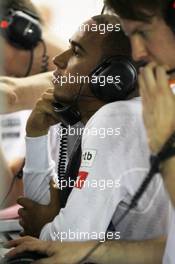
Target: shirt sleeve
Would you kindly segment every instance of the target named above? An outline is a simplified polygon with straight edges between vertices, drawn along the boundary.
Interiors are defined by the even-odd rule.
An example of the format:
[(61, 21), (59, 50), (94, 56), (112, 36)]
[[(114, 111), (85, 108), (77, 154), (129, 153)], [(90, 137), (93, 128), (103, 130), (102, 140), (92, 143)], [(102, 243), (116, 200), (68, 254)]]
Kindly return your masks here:
[(56, 177), (55, 168), (55, 162), (52, 160), (50, 152), (49, 135), (34, 138), (26, 137), (26, 160), (24, 168), (24, 195), (30, 199), (42, 204), (48, 204), (50, 200), (50, 193), (49, 189), (50, 185), (49, 184), (52, 178), (52, 177)]
[[(44, 226), (40, 235), (40, 239), (49, 240), (64, 239), (61, 237), (64, 233), (64, 238), (68, 240), (99, 239), (101, 234), (105, 233), (109, 225), (115, 211), (118, 205), (126, 194), (125, 183), (120, 182), (122, 173), (126, 170), (127, 165), (124, 159), (124, 154), (128, 149), (128, 145), (125, 143), (130, 141), (133, 135), (132, 131), (137, 131), (137, 127), (135, 125), (135, 120), (130, 117), (133, 115), (124, 108), (127, 112), (118, 110), (115, 115), (113, 111), (109, 111), (105, 107), (92, 118), (88, 123), (85, 128), (82, 141), (82, 158), (78, 178), (74, 187), (69, 197), (65, 208), (61, 210), (58, 216), (50, 223)], [(73, 232), (74, 236), (70, 236)]]

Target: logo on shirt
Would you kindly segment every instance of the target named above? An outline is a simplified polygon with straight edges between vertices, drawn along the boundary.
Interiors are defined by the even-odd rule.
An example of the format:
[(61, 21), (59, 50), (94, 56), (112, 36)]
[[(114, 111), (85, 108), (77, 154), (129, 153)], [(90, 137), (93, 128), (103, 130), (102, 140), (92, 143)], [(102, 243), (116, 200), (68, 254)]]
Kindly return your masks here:
[(86, 181), (87, 175), (88, 177), (88, 172), (83, 171), (79, 171), (77, 179), (75, 186), (77, 188), (82, 189), (83, 186), (85, 181)]
[(93, 164), (96, 154), (96, 150), (89, 149), (85, 149), (82, 154), (81, 167), (91, 167)]

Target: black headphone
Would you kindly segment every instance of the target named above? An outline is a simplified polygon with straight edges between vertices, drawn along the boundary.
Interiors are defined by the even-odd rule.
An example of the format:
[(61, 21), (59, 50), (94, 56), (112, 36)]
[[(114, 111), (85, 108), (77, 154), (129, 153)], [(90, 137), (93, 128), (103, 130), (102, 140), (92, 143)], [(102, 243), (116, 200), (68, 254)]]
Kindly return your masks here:
[(0, 22), (0, 31), (1, 33), (9, 43), (18, 48), (26, 50), (31, 50), (36, 47), (36, 46), (41, 39), (42, 38), (42, 34), (41, 25), (38, 17), (34, 14), (28, 11), (23, 11), (10, 9), (8, 15), (3, 18)]
[[(107, 59), (106, 59), (93, 70), (91, 74), (91, 79), (90, 87), (92, 92), (95, 96), (103, 101), (107, 102), (111, 102), (128, 99), (127, 98), (129, 94), (130, 95), (136, 88), (137, 78), (137, 72), (136, 68), (133, 63), (132, 60), (125, 56), (120, 55), (118, 56), (114, 56)], [(103, 78), (103, 82), (105, 79), (105, 85), (101, 82), (100, 78)], [(93, 82), (92, 79), (93, 79), (95, 80)]]
[[(106, 59), (95, 68), (90, 74), (90, 88), (94, 96), (107, 103), (117, 101), (129, 99), (128, 98), (129, 95), (136, 90), (137, 86), (137, 72), (136, 68), (131, 60), (127, 56), (117, 55), (119, 56), (114, 56)], [(68, 124), (73, 125), (81, 120), (81, 115), (79, 111), (72, 108), (76, 104), (79, 99), (81, 95), (81, 91), (84, 84), (80, 87), (79, 91), (71, 105), (65, 106), (58, 102), (53, 103), (54, 110), (61, 115), (65, 124), (68, 125)], [(116, 82), (116, 76), (119, 77), (120, 82)], [(101, 83), (101, 76), (106, 83)]]

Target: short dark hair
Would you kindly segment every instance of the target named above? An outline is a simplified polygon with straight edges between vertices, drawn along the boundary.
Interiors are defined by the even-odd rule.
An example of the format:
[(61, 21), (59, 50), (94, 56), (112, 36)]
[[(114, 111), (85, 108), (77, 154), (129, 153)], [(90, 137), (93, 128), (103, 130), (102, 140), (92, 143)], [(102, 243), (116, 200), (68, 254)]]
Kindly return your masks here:
[(9, 12), (10, 9), (12, 9), (27, 12), (31, 13), (38, 18), (38, 19), (41, 23), (41, 19), (37, 9), (30, 0), (0, 0), (0, 4), (1, 16), (6, 16)]
[[(131, 47), (129, 39), (124, 33), (121, 27), (120, 26), (120, 31), (116, 31), (115, 29), (111, 31), (106, 32), (105, 35), (104, 39), (102, 43), (103, 55), (104, 58), (116, 55), (121, 55), (126, 56), (131, 58)], [(106, 25), (111, 24), (113, 25), (120, 24), (118, 17), (115, 15), (103, 14), (105, 15), (100, 15), (92, 17), (92, 18), (98, 25), (100, 24), (104, 24)]]
[(158, 16), (165, 17), (166, 11), (170, 3), (170, 1), (166, 0), (105, 0), (105, 4), (114, 11), (122, 18), (133, 20), (147, 21), (148, 23), (153, 17), (154, 16)]

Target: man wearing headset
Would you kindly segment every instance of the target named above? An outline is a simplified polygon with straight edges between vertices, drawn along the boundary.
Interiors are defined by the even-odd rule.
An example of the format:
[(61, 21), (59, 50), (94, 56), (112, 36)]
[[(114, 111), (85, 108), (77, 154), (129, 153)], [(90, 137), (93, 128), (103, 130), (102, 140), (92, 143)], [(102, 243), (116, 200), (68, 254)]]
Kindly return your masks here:
[[(88, 129), (95, 128), (100, 129), (100, 127), (117, 128), (121, 124), (121, 135), (113, 135), (110, 147), (112, 150), (112, 154), (105, 157), (105, 150), (108, 153), (109, 146), (102, 137), (102, 140), (92, 135), (83, 138), (82, 146), (83, 150), (82, 160), (83, 164), (80, 169), (79, 179), (90, 175), (96, 182), (100, 181), (111, 180), (104, 193), (97, 184), (96, 189), (89, 195), (88, 187), (82, 186), (80, 180), (71, 193), (65, 208), (61, 210), (58, 216), (49, 224), (43, 227), (40, 237), (42, 239), (58, 239), (60, 232), (67, 232), (68, 228), (77, 229), (77, 231), (85, 231), (91, 235), (93, 229), (100, 240), (99, 234), (105, 233), (113, 217), (113, 227), (125, 209), (130, 200), (127, 194), (127, 189), (133, 194), (144, 177), (148, 167), (147, 159), (149, 155), (146, 143), (146, 138), (144, 134), (142, 136), (143, 125), (141, 119), (140, 102), (136, 99), (128, 102), (115, 103), (105, 107), (94, 117), (88, 122)], [(34, 138), (27, 138), (27, 159), (25, 169), (25, 183), (26, 193), (28, 197), (41, 203), (49, 201), (49, 191), (48, 182), (54, 173), (52, 161), (48, 157), (44, 157), (44, 163), (41, 159), (41, 153), (45, 155), (47, 151), (43, 146), (47, 144), (45, 133), (46, 134), (48, 130), (48, 126), (44, 121), (42, 110), (56, 118), (52, 108), (47, 106), (46, 101), (54, 100), (49, 91), (43, 97), (43, 102), (39, 102), (28, 122), (27, 129), (27, 135)], [(166, 229), (168, 217), (168, 202), (160, 179), (156, 178), (143, 201), (137, 208), (138, 212), (132, 212), (134, 216), (124, 222), (124, 226), (120, 225), (119, 229), (123, 238), (138, 240), (155, 237), (166, 233)], [(31, 234), (38, 235), (44, 223), (41, 219), (41, 213), (39, 216), (35, 213), (39, 211), (39, 206), (28, 199), (20, 198), (19, 203), (25, 208), (19, 211), (21, 218), (21, 224), (24, 228), (26, 233)], [(64, 55), (56, 58), (55, 61), (58, 68), (56, 73), (61, 75), (67, 65), (71, 65), (67, 61), (70, 55), (68, 51)], [(70, 102), (69, 92), (56, 88), (55, 91), (55, 97), (64, 102)], [(129, 161), (126, 150), (133, 139), (133, 133), (139, 134), (141, 138), (137, 139), (136, 143), (132, 141), (131, 151), (129, 153), (131, 156)], [(117, 171), (122, 178), (121, 182), (122, 188), (118, 185), (110, 187), (117, 178)], [(85, 108), (86, 99), (79, 102), (82, 104), (82, 112), (85, 122), (88, 118), (83, 111), (83, 105)], [(137, 151), (145, 156), (134, 160), (133, 155)], [(41, 161), (40, 165), (34, 163), (34, 155), (39, 156)], [(102, 147), (96, 155), (98, 141), (103, 142)], [(122, 164), (121, 157), (127, 157), (128, 163)], [(113, 164), (114, 168), (110, 166), (110, 159), (119, 161)], [(82, 60), (85, 55), (80, 56), (78, 47), (77, 49), (78, 55), (77, 59)], [(100, 170), (100, 160), (104, 160), (103, 168)], [(144, 226), (150, 226), (151, 230), (144, 229)], [(157, 184), (159, 186), (156, 193), (154, 188)], [(73, 96), (76, 92), (69, 88)], [(87, 90), (85, 95), (92, 96)], [(158, 221), (157, 214), (160, 214), (160, 222)], [(100, 121), (93, 124), (95, 118)], [(47, 172), (43, 174), (43, 166)], [(137, 220), (136, 228), (133, 226)], [(132, 222), (133, 229), (129, 227)], [(89, 143), (89, 138), (91, 146), (88, 149)], [(113, 176), (109, 177), (109, 171)], [(47, 187), (44, 181), (47, 179)], [(35, 212), (31, 212), (33, 207)], [(39, 140), (42, 145), (39, 146)], [(105, 119), (107, 123), (103, 123)], [(98, 172), (100, 175), (98, 180)], [(72, 221), (75, 217), (76, 221)], [(31, 220), (35, 219), (35, 223)], [(79, 42), (82, 39), (78, 38)], [(114, 111), (117, 107), (117, 112)]]
[[(61, 55), (56, 57), (54, 61), (57, 67), (57, 70), (54, 74), (57, 80), (59, 76), (72, 74), (74, 76), (85, 76), (90, 74), (93, 68), (104, 58), (119, 54), (122, 55), (129, 55), (130, 51), (123, 38), (122, 32), (116, 32), (114, 28), (112, 32), (106, 32), (106, 34), (100, 34), (100, 31), (94, 32), (90, 30), (82, 31), (80, 27), (79, 32), (73, 36), (73, 40), (70, 41), (72, 48)], [(81, 87), (81, 83), (65, 83), (60, 89), (60, 84), (56, 82), (54, 96), (61, 102), (69, 104), (74, 100), (75, 95), (80, 92), (80, 86), (81, 88), (81, 94), (77, 103), (82, 117), (81, 119), (85, 124), (88, 120), (105, 102), (95, 97), (92, 93), (88, 84), (86, 84)], [(29, 119), (27, 127), (27, 135), (31, 137), (30, 142), (26, 145), (30, 147), (29, 153), (37, 153), (32, 148), (35, 145), (39, 151), (38, 145), (34, 143), (31, 148), (30, 146), (33, 141), (32, 137), (34, 137), (34, 142), (39, 142), (38, 139), (42, 139), (41, 143), (44, 148), (43, 142), (48, 139), (46, 136), (38, 137), (47, 134), (49, 123), (47, 124), (45, 117), (39, 118), (36, 113), (41, 112), (41, 116), (43, 115), (42, 111), (48, 111), (55, 119), (56, 115), (51, 106), (47, 106), (48, 103), (53, 100), (52, 95), (46, 94), (43, 98), (43, 102), (44, 106), (42, 106), (41, 102), (37, 104), (36, 110), (33, 113)], [(39, 172), (41, 168), (32, 169), (27, 167), (31, 166), (27, 161), (24, 171), (25, 175), (24, 177), (25, 181), (25, 192), (27, 196), (41, 203), (48, 203), (48, 197), (49, 193), (48, 190), (49, 186), (45, 181), (47, 177), (51, 178), (53, 170), (49, 170), (47, 174)], [(95, 17), (91, 20), (85, 23), (90, 26), (104, 24), (107, 26), (109, 24), (117, 24), (116, 18), (106, 16), (102, 17)], [(119, 41), (120, 37), (123, 44), (122, 47), (116, 45), (115, 41)], [(91, 48), (91, 41), (92, 37), (96, 41), (96, 45)], [(38, 216), (39, 218), (37, 222), (41, 230), (41, 216)], [(39, 181), (43, 185), (38, 188), (39, 182), (34, 183), (34, 180)], [(41, 153), (47, 153), (49, 149), (43, 149)], [(40, 168), (44, 165), (41, 158)], [(21, 210), (20, 216), (23, 216), (23, 210)], [(26, 225), (31, 229), (30, 223)], [(52, 117), (50, 122), (55, 122)], [(33, 176), (33, 182), (29, 181)], [(49, 160), (49, 165), (53, 166), (51, 161), (51, 164)], [(97, 47), (101, 46), (102, 50)], [(74, 206), (77, 203), (73, 202)], [(99, 54), (100, 51), (103, 54)], [(95, 57), (97, 61), (94, 61)]]
[[(170, 90), (168, 78), (166, 71), (175, 67), (174, 53), (175, 47), (175, 38), (171, 27), (165, 18), (169, 8), (174, 8), (174, 2), (172, 1), (136, 1), (109, 1), (108, 2), (121, 17), (122, 24), (126, 32), (130, 37), (132, 45), (133, 56), (138, 60), (144, 60), (150, 64), (140, 71), (139, 83), (143, 100), (143, 115), (148, 135), (150, 150), (155, 154), (161, 150), (165, 143), (175, 130), (175, 124), (174, 120), (175, 112), (175, 98), (173, 92)], [(93, 254), (89, 260), (99, 263), (162, 263), (162, 258), (164, 250), (164, 241), (159, 240), (137, 243), (127, 243), (123, 244), (115, 243), (107, 243), (103, 245)], [(173, 205), (175, 204), (175, 187), (174, 182), (175, 168), (174, 163), (175, 161), (173, 155), (172, 157), (160, 163), (160, 172), (162, 173), (164, 181), (171, 198)], [(173, 219), (167, 246), (163, 261), (164, 264), (174, 263), (174, 219)], [(18, 248), (17, 252), (21, 252), (22, 246), (24, 250), (29, 249), (38, 250), (42, 252), (48, 243), (43, 244), (37, 240), (34, 246), (34, 241), (31, 240)], [(57, 245), (57, 254), (60, 254), (62, 246)], [(54, 259), (54, 250), (50, 251), (50, 259)], [(63, 256), (56, 255), (58, 260), (67, 259)], [(80, 251), (83, 246), (80, 244)], [(76, 263), (77, 259), (71, 263)], [(72, 258), (75, 259), (75, 253)], [(65, 261), (64, 263), (70, 263)]]
[[(18, 111), (20, 112), (7, 115), (1, 115), (0, 120), (2, 129), (0, 134), (1, 142), (1, 147), (0, 156), (2, 171), (1, 177), (5, 182), (4, 192), (1, 193), (1, 201), (9, 187), (14, 175), (18, 174), (21, 169), (25, 153), (24, 146), (25, 124), (30, 112), (31, 111), (20, 111), (30, 109), (35, 105), (36, 101), (45, 90), (50, 86), (51, 74), (40, 76), (45, 79), (45, 86), (41, 87), (31, 87), (30, 93), (24, 92), (23, 95), (17, 96), (25, 89), (28, 80), (21, 77), (32, 75), (47, 71), (50, 71), (54, 69), (51, 59), (56, 53), (60, 53), (63, 48), (59, 47), (57, 43), (47, 41), (47, 36), (42, 37), (42, 22), (35, 7), (30, 1), (22, 0), (0, 0), (0, 6), (1, 13), (0, 20), (0, 40), (3, 45), (3, 63), (3, 77), (0, 77), (1, 91), (12, 86), (11, 90), (9, 90), (10, 100), (7, 104), (13, 105), (11, 111)], [(21, 192), (21, 181), (16, 180), (14, 187), (8, 200), (5, 206), (15, 203), (16, 198)], [(20, 83), (22, 89), (18, 89), (17, 94), (15, 86), (16, 79), (5, 77), (6, 76), (12, 76), (21, 78), (16, 82)], [(7, 107), (5, 98), (1, 95), (1, 110)], [(7, 159), (10, 164), (5, 163)], [(23, 34), (24, 29), (27, 34)], [(31, 28), (28, 29), (29, 24)]]

